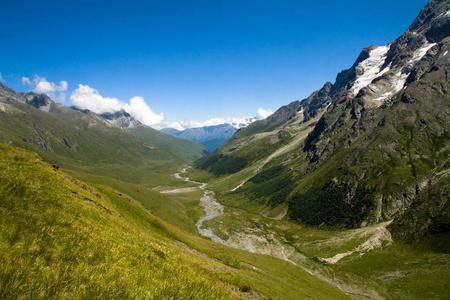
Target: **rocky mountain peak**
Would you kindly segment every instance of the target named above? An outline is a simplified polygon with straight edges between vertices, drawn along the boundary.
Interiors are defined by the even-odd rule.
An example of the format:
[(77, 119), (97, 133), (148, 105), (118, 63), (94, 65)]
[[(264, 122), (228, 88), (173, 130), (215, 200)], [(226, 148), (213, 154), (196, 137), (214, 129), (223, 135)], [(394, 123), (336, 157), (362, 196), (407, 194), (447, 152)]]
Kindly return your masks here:
[(99, 115), (109, 123), (115, 126), (119, 127), (123, 129), (128, 128), (133, 128), (141, 124), (138, 120), (134, 119), (131, 115), (124, 110), (122, 108), (122, 110), (111, 113), (104, 113)]
[(20, 103), (27, 104), (31, 105), (40, 110), (49, 111), (51, 107), (54, 102), (45, 94), (38, 94), (33, 92), (25, 93), (18, 93), (15, 91), (0, 83), (0, 100), (17, 102)]
[[(280, 108), (274, 114), (239, 131), (221, 148), (214, 155), (214, 159), (204, 160), (197, 166), (214, 172), (218, 170), (221, 172), (224, 159), (234, 162), (235, 170), (241, 171), (244, 167), (259, 179), (248, 184), (243, 180), (231, 191), (241, 193), (246, 197), (258, 192), (257, 182), (261, 177), (267, 179), (261, 183), (268, 209), (280, 203), (289, 204), (290, 217), (315, 225), (331, 220), (337, 210), (329, 211), (327, 205), (320, 208), (312, 207), (320, 203), (336, 198), (328, 203), (341, 206), (342, 212), (347, 209), (352, 212), (336, 222), (336, 224), (346, 223), (349, 227), (395, 219), (421, 201), (431, 186), (439, 196), (448, 179), (443, 176), (435, 181), (430, 181), (430, 178), (438, 178), (434, 174), (448, 174), (450, 33), (448, 29), (450, 1), (430, 1), (407, 31), (390, 44), (378, 46), (376, 44), (362, 50), (352, 67), (339, 73), (334, 84), (328, 83), (313, 93), (307, 99), (295, 101)], [(278, 183), (291, 182), (293, 191)], [(302, 213), (311, 209), (311, 216), (315, 217), (307, 222), (308, 215)], [(325, 213), (320, 222), (315, 219), (319, 214)], [(270, 191), (262, 184), (273, 184)], [(420, 219), (423, 224), (430, 224), (431, 221)], [(307, 208), (306, 203), (311, 200), (311, 207)]]
[(432, 0), (423, 8), (417, 17), (409, 28), (408, 28), (407, 32), (424, 35), (429, 43), (435, 43), (440, 41), (449, 35), (450, 29), (450, 2), (447, 0)]
[(33, 92), (29, 92), (31, 93), (24, 94), (25, 100), (26, 98), (26, 103), (35, 107), (42, 110), (49, 111), (50, 107), (53, 102), (47, 95), (43, 94), (38, 94)]

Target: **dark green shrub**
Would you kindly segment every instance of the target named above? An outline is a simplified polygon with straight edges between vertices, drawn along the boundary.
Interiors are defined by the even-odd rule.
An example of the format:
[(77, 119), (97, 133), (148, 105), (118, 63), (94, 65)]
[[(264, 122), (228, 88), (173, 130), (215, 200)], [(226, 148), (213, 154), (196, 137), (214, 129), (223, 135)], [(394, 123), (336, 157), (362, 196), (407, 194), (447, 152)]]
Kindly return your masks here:
[(228, 156), (216, 153), (209, 156), (205, 157), (201, 159), (196, 162), (196, 167), (203, 170), (207, 170), (217, 176), (234, 173), (239, 171), (246, 167), (247, 163), (246, 159), (238, 156)]
[(249, 292), (251, 290), (250, 286), (247, 285), (243, 285), (241, 289), (243, 293), (244, 292)]
[(330, 226), (342, 225), (351, 226), (355, 226), (366, 218), (373, 205), (371, 198), (372, 192), (361, 187), (357, 188), (350, 202), (345, 201), (348, 193), (348, 188), (328, 186), (323, 188), (316, 186), (301, 194), (297, 194), (292, 197), (289, 202), (289, 208), (293, 219), (313, 226), (317, 226), (323, 224)]

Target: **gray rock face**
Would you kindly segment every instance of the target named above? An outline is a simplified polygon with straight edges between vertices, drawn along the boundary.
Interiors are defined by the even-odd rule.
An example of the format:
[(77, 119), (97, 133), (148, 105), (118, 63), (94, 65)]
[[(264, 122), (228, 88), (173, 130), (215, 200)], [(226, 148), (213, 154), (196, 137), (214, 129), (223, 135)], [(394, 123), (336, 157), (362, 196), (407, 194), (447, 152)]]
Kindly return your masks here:
[(413, 32), (424, 35), (428, 41), (428, 42), (433, 43), (438, 42), (444, 39), (450, 35), (450, 21), (449, 17), (450, 3), (446, 0), (431, 0), (426, 6), (419, 14), (412, 24), (408, 29), (407, 32)]
[[(374, 194), (375, 209), (373, 211), (371, 222), (375, 222), (397, 218), (398, 222), (407, 222), (401, 217), (408, 212), (409, 216), (417, 214), (419, 210), (428, 210), (428, 206), (416, 204), (429, 188), (422, 184), (430, 174), (437, 172), (448, 174), (449, 164), (444, 162), (448, 154), (449, 132), (450, 111), (449, 84), (450, 56), (446, 56), (450, 50), (450, 3), (446, 1), (431, 1), (421, 12), (410, 28), (395, 41), (383, 48), (374, 46), (364, 49), (353, 66), (349, 69), (340, 73), (331, 89), (329, 96), (332, 100), (331, 108), (324, 114), (306, 140), (304, 149), (307, 153), (310, 164), (308, 172), (312, 172), (350, 147), (352, 151), (348, 153), (339, 168), (340, 179), (350, 186), (357, 186), (367, 182), (379, 192)], [(412, 218), (416, 231), (424, 232), (434, 222), (430, 216), (428, 219)], [(432, 199), (430, 205), (434, 207), (434, 211), (425, 213), (440, 219), (445, 212), (445, 201), (440, 198), (441, 205), (434, 205)], [(418, 172), (419, 161), (431, 159), (435, 161)], [(448, 176), (443, 176), (435, 184), (447, 180)], [(438, 190), (439, 195), (448, 197), (448, 193)], [(363, 141), (357, 146), (351, 146), (357, 140)], [(429, 225), (419, 226), (420, 220)], [(386, 176), (385, 180), (375, 179)]]
[(0, 100), (7, 101), (11, 101), (31, 105), (38, 109), (49, 111), (51, 106), (54, 102), (45, 94), (38, 94), (33, 92), (27, 93), (19, 93), (7, 87), (0, 83)]
[(140, 122), (135, 119), (129, 114), (123, 110), (112, 113), (106, 113), (100, 114), (100, 116), (111, 124), (115, 126), (119, 127), (123, 129), (130, 128), (134, 128), (142, 123), (140, 123)]

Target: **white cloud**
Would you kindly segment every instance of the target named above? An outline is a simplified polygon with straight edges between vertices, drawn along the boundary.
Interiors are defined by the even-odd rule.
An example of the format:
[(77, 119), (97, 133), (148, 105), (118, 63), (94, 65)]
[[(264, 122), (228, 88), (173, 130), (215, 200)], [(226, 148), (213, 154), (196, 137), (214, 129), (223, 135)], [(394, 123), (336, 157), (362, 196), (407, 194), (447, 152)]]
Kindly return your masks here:
[(24, 84), (33, 85), (32, 81), (28, 80), (30, 79), (26, 77), (22, 77), (22, 84)]
[(0, 72), (0, 82), (4, 82), (4, 78), (3, 80), (2, 76)]
[[(116, 98), (102, 97), (98, 91), (86, 85), (79, 84), (77, 89), (72, 92), (70, 98), (73, 105), (81, 109), (88, 109), (93, 112), (98, 114), (107, 113), (113, 113), (117, 111), (124, 110), (137, 120), (146, 125), (158, 129), (169, 127), (179, 130), (183, 130), (188, 128), (192, 128), (208, 126), (214, 126), (224, 124), (230, 124), (236, 128), (242, 128), (257, 120), (261, 120), (274, 113), (270, 110), (266, 110), (261, 108), (257, 109), (257, 116), (253, 117), (227, 118), (214, 118), (204, 121), (190, 121), (186, 120), (179, 122), (165, 122), (165, 117), (163, 113), (158, 114), (153, 111), (142, 97), (134, 97), (127, 103), (120, 101)], [(25, 78), (24, 80), (29, 80)]]
[(241, 128), (245, 127), (254, 122), (258, 120), (264, 119), (272, 114), (274, 112), (271, 110), (265, 110), (260, 107), (257, 111), (257, 117), (250, 117), (246, 116), (238, 118), (215, 118), (207, 120), (203, 122), (199, 121), (189, 121), (187, 120), (179, 122), (164, 122), (163, 127), (167, 127), (176, 129), (181, 131), (190, 128), (195, 128), (209, 126), (214, 126), (224, 124), (229, 124), (237, 128)]
[[(64, 103), (65, 99), (65, 94), (60, 92), (66, 92), (68, 88), (68, 81), (61, 81), (58, 85), (52, 82), (47, 81), (47, 79), (39, 76), (35, 74), (35, 78), (31, 80), (26, 77), (22, 77), (22, 84), (29, 85), (33, 87), (33, 92), (40, 93), (44, 93), (48, 95), (52, 100), (57, 101)], [(56, 94), (61, 93), (58, 95)]]
[(61, 81), (59, 85), (56, 84), (52, 82), (48, 82), (46, 78), (40, 77), (37, 75), (34, 76), (36, 77), (32, 80), (26, 77), (22, 77), (22, 83), (25, 84), (29, 85), (34, 86), (34, 87), (33, 91), (37, 93), (61, 92), (63, 92), (67, 90), (68, 89), (68, 85), (67, 81)]
[(59, 93), (59, 95), (57, 95), (54, 93), (47, 93), (48, 96), (54, 101), (56, 101), (63, 104), (65, 103), (66, 97), (67, 96), (66, 93)]
[(88, 109), (98, 114), (107, 113), (111, 113), (122, 110), (123, 106), (118, 99), (114, 98), (104, 97), (100, 95), (98, 91), (86, 85), (79, 84), (79, 88), (72, 92), (70, 99), (73, 105), (79, 108), (84, 109)]
[(137, 120), (146, 125), (157, 128), (162, 128), (161, 125), (164, 120), (164, 114), (157, 114), (151, 110), (151, 109), (142, 97), (134, 97), (127, 103), (122, 102), (115, 98), (104, 97), (100, 95), (98, 91), (86, 85), (79, 84), (79, 87), (71, 94), (70, 98), (73, 105), (81, 109), (88, 109), (98, 114), (107, 113), (113, 113), (117, 111), (124, 110)]
[(264, 119), (268, 117), (274, 113), (273, 111), (269, 109), (270, 110), (264, 110), (263, 108), (259, 108), (257, 111), (257, 117), (260, 119)]
[(124, 110), (136, 119), (142, 123), (146, 125), (154, 127), (158, 127), (164, 120), (164, 113), (158, 114), (154, 113), (147, 104), (142, 97), (134, 97), (130, 100), (130, 104), (124, 104), (123, 106)]

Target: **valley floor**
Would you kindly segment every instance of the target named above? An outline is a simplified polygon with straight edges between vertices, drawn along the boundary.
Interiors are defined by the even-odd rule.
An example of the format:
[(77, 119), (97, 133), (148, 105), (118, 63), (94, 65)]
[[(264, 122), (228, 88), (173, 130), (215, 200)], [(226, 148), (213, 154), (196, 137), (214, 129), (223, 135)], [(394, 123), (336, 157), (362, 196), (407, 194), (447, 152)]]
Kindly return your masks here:
[[(433, 253), (394, 241), (386, 228), (391, 221), (356, 229), (329, 231), (303, 227), (292, 222), (267, 218), (257, 214), (252, 214), (240, 209), (224, 206), (215, 199), (212, 191), (205, 190), (199, 201), (206, 215), (200, 218), (196, 224), (199, 234), (221, 244), (254, 253), (268, 255), (287, 262), (306, 271), (314, 276), (335, 286), (354, 299), (447, 299), (449, 292), (445, 289), (450, 280), (450, 273), (447, 268), (450, 262), (450, 256), (446, 254)], [(195, 182), (176, 174), (177, 178), (199, 185), (190, 189), (203, 191), (206, 187), (205, 183)], [(164, 193), (172, 193), (189, 192), (189, 190), (165, 190)]]

